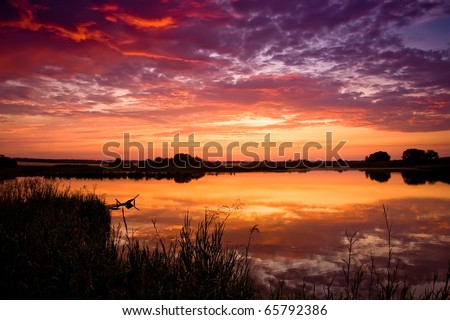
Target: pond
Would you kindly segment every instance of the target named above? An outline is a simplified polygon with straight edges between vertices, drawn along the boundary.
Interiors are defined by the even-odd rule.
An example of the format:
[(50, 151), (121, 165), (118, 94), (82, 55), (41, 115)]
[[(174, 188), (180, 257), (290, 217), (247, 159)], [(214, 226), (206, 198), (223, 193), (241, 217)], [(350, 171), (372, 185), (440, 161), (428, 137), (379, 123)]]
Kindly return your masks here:
[[(139, 194), (135, 204), (138, 209), (124, 210), (128, 227), (136, 237), (150, 244), (155, 242), (154, 219), (161, 236), (168, 240), (176, 237), (187, 213), (192, 218), (194, 227), (207, 212), (217, 212), (220, 218), (227, 217), (225, 239), (228, 244), (246, 246), (250, 228), (257, 224), (259, 232), (253, 234), (250, 249), (256, 277), (261, 284), (275, 286), (282, 280), (287, 288), (299, 287), (305, 278), (310, 283), (324, 284), (334, 278), (337, 283), (344, 281), (342, 268), (348, 258), (346, 231), (349, 236), (357, 232), (352, 250), (354, 265), (363, 264), (368, 272), (373, 259), (379, 271), (385, 269), (389, 250), (387, 242), (388, 236), (383, 207), (392, 226), (391, 237), (393, 264), (398, 263), (398, 275), (422, 290), (434, 271), (440, 271), (439, 282), (444, 281), (450, 255), (450, 184), (439, 182), (416, 181), (398, 172), (367, 173), (355, 170), (339, 172), (332, 170), (315, 170), (308, 172), (289, 172), (218, 174), (208, 175), (186, 183), (177, 183), (173, 180), (139, 179), (100, 180), (62, 179), (62, 184), (70, 184), (74, 190), (83, 187), (105, 196), (106, 202), (113, 204), (116, 198), (123, 202)], [(113, 211), (114, 225), (122, 224), (122, 211)]]

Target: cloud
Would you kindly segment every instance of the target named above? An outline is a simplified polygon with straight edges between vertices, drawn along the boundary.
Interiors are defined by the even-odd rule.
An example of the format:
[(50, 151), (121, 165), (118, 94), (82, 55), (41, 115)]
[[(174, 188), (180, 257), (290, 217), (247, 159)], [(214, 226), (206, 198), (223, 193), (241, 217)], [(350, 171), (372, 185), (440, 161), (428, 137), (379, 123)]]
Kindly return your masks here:
[[(449, 130), (449, 92), (450, 46), (444, 45), (437, 49), (423, 50), (419, 44), (412, 47), (405, 37), (405, 29), (417, 25), (434, 26), (433, 21), (446, 22), (449, 16), (448, 2), (444, 1), (289, 1), (277, 2), (264, 0), (252, 1), (193, 2), (139, 1), (116, 3), (101, 1), (91, 4), (81, 1), (47, 2), (11, 1), (1, 3), (0, 26), (0, 102), (4, 105), (37, 105), (39, 112), (70, 117), (122, 118), (128, 115), (139, 116), (144, 121), (164, 120), (173, 132), (191, 126), (192, 130), (217, 130), (207, 123), (235, 123), (243, 114), (250, 119), (247, 124), (266, 118), (266, 129), (301, 128), (307, 124), (326, 125), (331, 123), (348, 127), (367, 127), (379, 130), (413, 132)], [(197, 122), (188, 123), (181, 120), (188, 115)], [(23, 109), (35, 115), (37, 109)]]
[[(157, 19), (147, 19), (132, 15), (124, 13), (116, 12), (119, 7), (107, 7), (100, 8), (101, 11), (109, 13), (105, 17), (105, 19), (112, 22), (116, 22), (120, 20), (125, 23), (137, 28), (164, 28), (171, 27), (174, 23), (173, 18), (169, 16)], [(100, 10), (97, 8), (92, 8), (95, 10)]]

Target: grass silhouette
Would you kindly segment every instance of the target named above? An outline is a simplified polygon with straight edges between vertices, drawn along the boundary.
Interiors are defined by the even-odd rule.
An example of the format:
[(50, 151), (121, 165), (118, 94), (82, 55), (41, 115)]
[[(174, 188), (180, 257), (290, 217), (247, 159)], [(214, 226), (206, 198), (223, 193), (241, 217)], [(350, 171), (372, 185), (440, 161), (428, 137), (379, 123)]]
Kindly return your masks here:
[[(59, 188), (57, 184), (41, 179), (26, 179), (20, 181), (14, 180), (0, 183), (0, 277), (1, 297), (7, 299), (195, 299), (247, 299), (256, 297), (247, 249), (242, 253), (235, 247), (225, 247), (222, 241), (226, 220), (218, 221), (216, 212), (207, 212), (203, 220), (195, 229), (191, 227), (191, 221), (187, 215), (177, 240), (167, 244), (158, 236), (159, 242), (151, 249), (129, 235), (124, 218), (125, 233), (117, 229), (111, 231), (111, 219), (109, 210), (101, 198), (84, 190), (74, 192)], [(154, 221), (156, 234), (159, 234)]]

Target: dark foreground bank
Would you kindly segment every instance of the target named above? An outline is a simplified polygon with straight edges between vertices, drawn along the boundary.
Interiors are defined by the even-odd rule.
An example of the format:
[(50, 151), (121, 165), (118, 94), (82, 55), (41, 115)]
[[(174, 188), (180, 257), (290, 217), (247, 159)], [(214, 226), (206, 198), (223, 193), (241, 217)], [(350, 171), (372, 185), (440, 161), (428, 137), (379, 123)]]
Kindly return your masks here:
[(111, 219), (109, 210), (102, 199), (90, 192), (62, 190), (55, 184), (44, 180), (27, 179), (21, 181), (11, 180), (0, 184), (0, 274), (1, 299), (250, 299), (256, 296), (250, 274), (249, 259), (233, 248), (225, 249), (221, 242), (224, 229), (224, 223), (216, 223), (213, 216), (206, 218), (195, 231), (190, 226), (190, 222), (187, 218), (178, 242), (166, 246), (162, 242), (155, 248), (150, 249), (124, 234), (120, 235), (118, 230), (111, 230)]

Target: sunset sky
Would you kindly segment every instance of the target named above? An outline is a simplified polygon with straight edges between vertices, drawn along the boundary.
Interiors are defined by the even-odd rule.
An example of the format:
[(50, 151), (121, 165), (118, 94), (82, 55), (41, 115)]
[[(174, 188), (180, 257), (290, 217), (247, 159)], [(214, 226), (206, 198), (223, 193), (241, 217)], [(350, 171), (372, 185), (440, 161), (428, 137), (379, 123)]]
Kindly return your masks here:
[[(231, 142), (262, 142), (267, 133), (276, 143), (293, 142), (294, 146), (285, 156), (289, 160), (308, 140), (324, 144), (326, 132), (333, 132), (333, 147), (341, 140), (348, 141), (339, 153), (345, 159), (363, 159), (365, 155), (380, 150), (388, 151), (393, 158), (400, 158), (403, 150), (410, 147), (437, 150), (441, 156), (450, 156), (450, 0), (404, 0), (394, 1), (346, 0), (166, 1), (135, 0), (131, 1), (49, 1), (5, 0), (0, 2), (0, 154), (18, 157), (103, 159), (102, 146), (109, 141), (123, 142), (123, 133), (129, 133), (132, 140), (155, 145), (154, 157), (160, 155), (161, 141), (171, 142), (178, 132), (182, 142), (192, 133), (201, 145), (214, 140), (225, 146)], [(201, 147), (194, 155), (202, 156)]]

